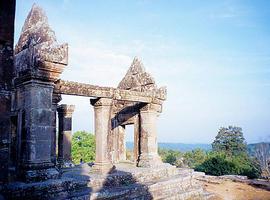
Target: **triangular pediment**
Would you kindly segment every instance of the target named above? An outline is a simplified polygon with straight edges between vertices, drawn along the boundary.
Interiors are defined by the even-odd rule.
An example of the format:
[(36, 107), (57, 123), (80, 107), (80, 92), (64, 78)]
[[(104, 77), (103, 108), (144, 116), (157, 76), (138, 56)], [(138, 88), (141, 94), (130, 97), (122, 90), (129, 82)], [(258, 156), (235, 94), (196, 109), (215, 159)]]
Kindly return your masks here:
[(148, 73), (146, 72), (144, 67), (141, 61), (136, 57), (135, 57), (132, 63), (125, 76), (121, 81), (118, 86), (119, 89), (131, 90), (140, 91), (147, 91), (152, 90), (157, 88), (155, 82), (154, 78)]

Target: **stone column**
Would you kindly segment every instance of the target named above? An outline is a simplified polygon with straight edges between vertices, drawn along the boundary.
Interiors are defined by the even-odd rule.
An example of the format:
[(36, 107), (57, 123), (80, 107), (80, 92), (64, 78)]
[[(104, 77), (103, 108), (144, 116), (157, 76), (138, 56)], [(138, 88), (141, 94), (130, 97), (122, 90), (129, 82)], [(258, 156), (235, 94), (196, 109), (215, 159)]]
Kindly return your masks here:
[(57, 146), (56, 141), (57, 143), (56, 138), (57, 140), (56, 133), (57, 133), (56, 126), (57, 109), (58, 104), (62, 99), (61, 95), (59, 94), (53, 93), (52, 99), (52, 103), (53, 119), (52, 117), (53, 125), (53, 129), (51, 143), (51, 159), (54, 164), (56, 164), (57, 157), (56, 154), (56, 144)]
[(74, 105), (69, 105), (63, 104), (59, 106), (58, 105), (57, 112), (58, 110), (59, 127), (58, 146), (58, 161), (61, 166), (65, 163), (71, 163), (71, 151), (72, 131), (72, 115), (74, 111), (75, 107)]
[(126, 139), (125, 126), (119, 125), (121, 126), (116, 127), (118, 128), (118, 149), (119, 161), (125, 161), (126, 159)]
[(139, 141), (140, 142), (139, 138), (140, 134), (140, 119), (138, 114), (135, 118), (134, 123), (134, 147), (133, 151), (134, 157), (134, 161), (137, 167), (138, 164), (140, 152), (139, 153), (140, 149), (140, 145)]
[(148, 104), (140, 110), (140, 152), (138, 166), (143, 167), (153, 167), (158, 166), (162, 164), (162, 162), (158, 154), (157, 133), (157, 118), (158, 114), (157, 110), (159, 105), (153, 104)]
[(91, 105), (95, 106), (94, 107), (95, 119), (95, 127), (96, 147), (96, 151), (95, 164), (93, 168), (96, 172), (103, 174), (110, 173), (113, 168), (113, 166), (108, 157), (108, 135), (111, 128), (111, 123), (110, 114), (112, 103), (112, 99), (106, 98), (100, 98), (96, 99), (90, 99)]

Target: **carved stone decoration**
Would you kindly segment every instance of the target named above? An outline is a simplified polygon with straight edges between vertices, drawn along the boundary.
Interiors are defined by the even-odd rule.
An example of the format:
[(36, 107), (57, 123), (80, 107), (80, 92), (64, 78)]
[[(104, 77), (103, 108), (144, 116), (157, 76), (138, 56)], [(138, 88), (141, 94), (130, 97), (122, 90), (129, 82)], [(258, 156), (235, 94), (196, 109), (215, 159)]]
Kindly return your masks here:
[(34, 4), (26, 20), (22, 29), (21, 35), (17, 44), (15, 48), (15, 64), (17, 76), (23, 78), (36, 78), (36, 79), (56, 81), (59, 77), (68, 61), (68, 48), (67, 44), (59, 45), (57, 42), (55, 34), (49, 26), (47, 17), (44, 12), (41, 8)]

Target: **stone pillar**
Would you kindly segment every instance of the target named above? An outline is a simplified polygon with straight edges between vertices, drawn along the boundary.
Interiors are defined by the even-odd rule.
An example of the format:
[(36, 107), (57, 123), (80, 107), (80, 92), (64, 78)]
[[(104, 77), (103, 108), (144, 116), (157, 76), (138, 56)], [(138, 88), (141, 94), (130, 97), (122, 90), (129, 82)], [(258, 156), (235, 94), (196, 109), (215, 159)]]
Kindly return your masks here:
[(140, 152), (138, 166), (143, 167), (153, 167), (158, 166), (162, 164), (162, 162), (158, 154), (157, 133), (157, 118), (158, 114), (157, 110), (159, 105), (153, 104), (149, 104), (145, 106), (140, 110)]
[(74, 105), (70, 105), (62, 104), (57, 109), (58, 113), (59, 125), (58, 147), (58, 161), (61, 166), (65, 163), (71, 163), (71, 152), (72, 132), (72, 115), (74, 111), (75, 107)]
[(140, 142), (139, 138), (140, 134), (140, 119), (138, 115), (135, 117), (134, 124), (134, 147), (133, 151), (134, 155), (134, 161), (137, 167), (138, 164), (140, 152), (139, 153), (140, 149), (140, 145), (139, 141)]
[(52, 117), (53, 124), (53, 128), (51, 144), (51, 160), (55, 165), (57, 160), (56, 152), (56, 148), (57, 144), (56, 145), (57, 139), (56, 135), (57, 131), (56, 126), (57, 108), (58, 104), (62, 99), (62, 98), (60, 94), (53, 93), (52, 99), (52, 103), (53, 119)]
[(54, 168), (54, 164), (51, 159), (51, 142), (54, 130), (53, 129), (53, 120), (54, 113), (52, 110), (52, 96), (54, 85), (53, 83), (36, 80), (31, 80), (16, 84), (17, 94), (17, 105), (21, 114), (20, 121), (20, 167), (22, 174), (22, 178), (26, 181), (39, 181), (58, 177), (58, 171)]
[(120, 126), (117, 127), (118, 131), (118, 138), (117, 136), (118, 142), (118, 149), (119, 161), (125, 161), (126, 159), (126, 141), (125, 137), (126, 135), (125, 130), (125, 126), (120, 125)]
[(96, 172), (103, 174), (110, 173), (113, 168), (113, 166), (109, 159), (108, 154), (108, 135), (110, 131), (111, 127), (111, 122), (110, 113), (112, 105), (112, 99), (106, 98), (100, 98), (96, 99), (90, 99), (91, 105), (95, 106), (94, 107), (95, 119), (95, 127), (96, 147), (96, 151), (95, 164), (93, 168)]

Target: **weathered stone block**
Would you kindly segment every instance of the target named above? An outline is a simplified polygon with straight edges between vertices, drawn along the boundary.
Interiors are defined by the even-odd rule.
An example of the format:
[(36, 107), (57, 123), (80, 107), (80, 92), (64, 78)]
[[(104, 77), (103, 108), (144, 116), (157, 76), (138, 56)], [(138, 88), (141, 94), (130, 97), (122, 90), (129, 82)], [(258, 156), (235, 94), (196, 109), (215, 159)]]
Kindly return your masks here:
[[(48, 109), (44, 109), (40, 108), (41, 109), (32, 109), (31, 112), (31, 123), (38, 126), (51, 126), (53, 125), (52, 120), (52, 119), (54, 116), (54, 112)], [(44, 130), (47, 131), (49, 130)]]

